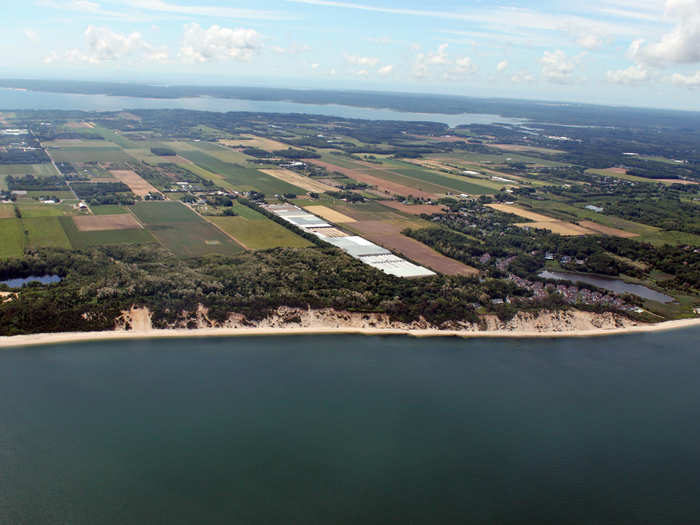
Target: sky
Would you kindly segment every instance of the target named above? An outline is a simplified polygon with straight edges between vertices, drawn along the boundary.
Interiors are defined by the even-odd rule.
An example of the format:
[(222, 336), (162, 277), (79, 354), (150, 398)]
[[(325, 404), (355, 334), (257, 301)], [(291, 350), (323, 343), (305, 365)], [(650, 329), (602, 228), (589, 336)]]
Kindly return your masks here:
[(483, 97), (505, 97), (700, 110), (700, 0), (519, 1), (391, 0), (237, 0), (24, 0), (5, 8), (0, 25), (0, 77), (98, 80), (131, 82), (348, 89), (439, 93)]

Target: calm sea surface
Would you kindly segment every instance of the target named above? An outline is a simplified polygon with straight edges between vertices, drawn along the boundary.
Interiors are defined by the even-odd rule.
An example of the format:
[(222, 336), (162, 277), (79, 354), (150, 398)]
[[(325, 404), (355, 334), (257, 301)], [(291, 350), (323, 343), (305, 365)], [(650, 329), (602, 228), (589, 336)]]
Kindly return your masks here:
[(595, 524), (696, 524), (700, 515), (700, 330), (592, 339), (532, 340), (419, 340), (397, 337), (326, 336), (106, 342), (0, 351), (0, 524), (314, 524), (402, 523)]
[(133, 97), (18, 91), (0, 87), (0, 110), (17, 110), (22, 109), (47, 110), (117, 111), (125, 109), (184, 109), (204, 111), (227, 112), (234, 111), (251, 112), (312, 114), (356, 119), (441, 122), (453, 127), (463, 124), (491, 124), (496, 122), (516, 125), (522, 123), (523, 119), (509, 118), (491, 114), (452, 114), (403, 112), (386, 109), (366, 108), (333, 104), (324, 105), (295, 103), (282, 101), (260, 101), (203, 97), (170, 99), (157, 99)]

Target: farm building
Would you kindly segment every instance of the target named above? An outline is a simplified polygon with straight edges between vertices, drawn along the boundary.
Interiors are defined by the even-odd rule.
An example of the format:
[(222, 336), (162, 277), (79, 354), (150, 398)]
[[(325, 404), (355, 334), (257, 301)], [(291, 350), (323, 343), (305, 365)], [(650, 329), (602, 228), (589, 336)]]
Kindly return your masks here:
[(315, 235), (330, 244), (337, 247), (353, 257), (388, 274), (398, 277), (424, 277), (436, 274), (432, 271), (420, 266), (415, 265), (393, 254), (388, 250), (359, 236), (346, 235), (339, 228), (308, 212), (296, 206), (288, 204), (280, 205), (266, 205), (265, 209), (304, 230)]

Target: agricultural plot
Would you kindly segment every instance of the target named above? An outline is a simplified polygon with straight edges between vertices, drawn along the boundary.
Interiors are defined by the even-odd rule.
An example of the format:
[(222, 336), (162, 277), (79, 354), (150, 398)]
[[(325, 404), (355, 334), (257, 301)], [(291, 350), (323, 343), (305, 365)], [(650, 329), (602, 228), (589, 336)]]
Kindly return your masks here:
[(188, 256), (200, 256), (212, 254), (232, 255), (243, 251), (241, 247), (233, 242), (231, 238), (181, 203), (168, 201), (159, 201), (155, 202), (139, 202), (132, 208), (138, 218), (161, 244), (177, 255)]
[(22, 218), (51, 217), (67, 215), (71, 215), (73, 212), (72, 205), (68, 204), (45, 204), (31, 200), (18, 200), (16, 206), (21, 214)]
[(336, 188), (302, 175), (290, 170), (284, 169), (260, 169), (259, 171), (270, 176), (308, 191), (313, 192), (322, 193), (330, 191), (336, 191)]
[(66, 234), (58, 217), (37, 217), (35, 218), (22, 218), (22, 224), (27, 240), (27, 247), (32, 249), (48, 247), (61, 248), (67, 249), (71, 248), (71, 244)]
[(420, 190), (414, 187), (408, 186), (387, 180), (377, 176), (369, 175), (369, 171), (344, 167), (339, 164), (332, 164), (328, 162), (319, 160), (311, 160), (310, 162), (318, 166), (324, 167), (330, 172), (338, 172), (351, 179), (368, 185), (376, 188), (378, 192), (390, 195), (399, 195), (405, 197), (409, 195), (425, 199), (432, 199), (438, 196), (434, 193), (430, 193), (426, 190)]
[(416, 215), (429, 214), (427, 215), (442, 213), (444, 208), (443, 206), (437, 205), (418, 204), (414, 205), (404, 204), (397, 201), (379, 201), (383, 205), (389, 207), (401, 212), (411, 215)]
[(327, 220), (332, 223), (351, 223), (356, 222), (356, 220), (348, 216), (326, 207), (327, 206), (306, 206), (305, 209), (309, 212)]
[(350, 225), (351, 229), (357, 232), (365, 238), (396, 253), (404, 256), (415, 263), (429, 268), (437, 272), (447, 275), (456, 275), (473, 276), (479, 274), (478, 270), (441, 254), (421, 243), (402, 234), (403, 226), (382, 221), (369, 220), (357, 222)]
[(250, 148), (252, 147), (261, 149), (270, 152), (289, 148), (289, 145), (272, 139), (251, 135), (241, 135), (241, 139), (233, 139), (221, 140), (220, 142), (228, 146)]
[(505, 204), (489, 204), (488, 206), (499, 211), (516, 215), (528, 219), (529, 222), (523, 223), (518, 223), (515, 225), (524, 228), (545, 229), (558, 234), (568, 236), (574, 236), (595, 234), (597, 232), (575, 224), (523, 209), (517, 206)]
[(0, 219), (0, 239), (3, 239), (0, 243), (0, 258), (5, 258), (18, 257), (22, 255), (24, 251), (24, 235), (22, 225), (20, 220), (15, 218)]
[(633, 233), (619, 229), (606, 226), (597, 223), (589, 220), (584, 221), (580, 221), (579, 225), (585, 228), (599, 233), (605, 235), (618, 237), (625, 238), (631, 238), (638, 237), (639, 234)]
[(40, 164), (4, 164), (0, 165), (0, 176), (5, 175), (25, 175), (30, 174), (39, 177), (44, 177), (57, 176), (58, 173), (51, 163), (44, 163)]
[(248, 207), (235, 203), (234, 210), (238, 215), (234, 217), (215, 216), (207, 218), (213, 223), (229, 235), (233, 237), (249, 250), (263, 250), (281, 247), (300, 248), (311, 246), (310, 242)]
[(142, 197), (147, 195), (150, 193), (158, 193), (158, 190), (136, 173), (130, 170), (110, 170), (110, 173), (119, 181), (127, 185), (134, 194)]
[(208, 171), (219, 175), (226, 180), (231, 188), (237, 191), (258, 191), (266, 194), (305, 193), (303, 189), (265, 174), (255, 169), (242, 167), (236, 164), (224, 162), (210, 155), (197, 151), (183, 151), (180, 155)]
[(79, 147), (72, 147), (50, 148), (47, 150), (51, 157), (57, 162), (120, 162), (132, 160), (121, 148), (114, 146), (91, 147), (81, 146)]
[(142, 229), (91, 231), (79, 231), (72, 217), (65, 217), (58, 218), (70, 242), (71, 246), (75, 249), (81, 249), (96, 246), (103, 246), (125, 244), (140, 244), (155, 243), (156, 241), (149, 231)]
[(125, 214), (130, 212), (127, 209), (121, 206), (117, 205), (96, 205), (90, 207), (91, 212), (95, 215), (104, 215)]
[(15, 216), (15, 208), (14, 204), (0, 204), (0, 219), (10, 218), (14, 218)]
[(137, 229), (143, 228), (131, 213), (126, 214), (104, 215), (97, 215), (75, 216), (73, 220), (78, 230), (82, 232), (91, 231), (120, 230)]

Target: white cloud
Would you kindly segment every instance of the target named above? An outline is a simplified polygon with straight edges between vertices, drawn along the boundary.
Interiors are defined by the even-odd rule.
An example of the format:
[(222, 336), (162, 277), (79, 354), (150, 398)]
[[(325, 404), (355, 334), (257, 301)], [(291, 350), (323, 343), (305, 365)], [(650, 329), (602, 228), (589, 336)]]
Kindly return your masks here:
[(361, 77), (366, 77), (369, 75), (369, 71), (365, 69), (364, 69), (353, 72), (355, 75)]
[(72, 63), (80, 63), (99, 64), (104, 62), (117, 61), (125, 58), (134, 57), (141, 61), (156, 62), (162, 63), (168, 61), (168, 53), (166, 48), (155, 46), (145, 41), (139, 32), (127, 34), (117, 33), (106, 27), (100, 27), (89, 25), (84, 33), (87, 49), (71, 49), (61, 53), (53, 51), (44, 58), (44, 63), (49, 64), (62, 61)]
[(496, 67), (497, 72), (502, 72), (506, 70), (507, 69), (509, 64), (507, 60), (503, 60), (498, 63)]
[(377, 73), (382, 76), (386, 76), (392, 73), (394, 66), (392, 65), (387, 65), (382, 67), (377, 70)]
[(668, 63), (693, 63), (700, 62), (700, 0), (665, 0), (666, 17), (676, 21), (675, 27), (668, 33), (662, 36), (660, 40), (649, 43), (643, 39), (634, 40), (629, 49), (629, 54), (636, 61), (651, 65), (662, 66)]
[(39, 39), (39, 34), (35, 30), (28, 28), (23, 31), (23, 32), (26, 38), (33, 42), (37, 42)]
[(511, 76), (511, 82), (518, 84), (521, 83), (530, 83), (535, 81), (535, 76), (529, 72), (525, 71), (520, 71)]
[(545, 51), (543, 56), (540, 60), (542, 67), (542, 73), (547, 80), (553, 83), (562, 84), (569, 84), (575, 81), (574, 75), (577, 63), (577, 59), (571, 59), (561, 50), (555, 51)]
[(447, 53), (448, 45), (447, 43), (440, 44), (435, 52), (423, 53), (417, 53), (413, 69), (413, 76), (418, 79), (424, 79), (430, 77), (430, 68), (434, 66), (443, 66), (450, 63)]
[(584, 48), (588, 50), (595, 50), (600, 48), (603, 46), (604, 40), (601, 36), (588, 32), (590, 33), (581, 34), (576, 40), (577, 44)]
[(685, 75), (678, 73), (673, 74), (671, 77), (671, 81), (674, 85), (679, 86), (691, 88), (700, 88), (700, 70), (691, 75)]
[(186, 62), (202, 63), (228, 59), (247, 61), (260, 51), (262, 47), (260, 34), (253, 29), (239, 28), (234, 29), (213, 25), (207, 29), (202, 28), (199, 24), (191, 23), (185, 26), (183, 41), (179, 56)]
[(310, 66), (312, 70), (317, 70), (320, 66), (320, 64), (316, 63), (312, 63), (314, 64), (310, 64), (312, 65)]
[(380, 61), (378, 57), (366, 57), (354, 55), (345, 55), (345, 60), (352, 65), (370, 67), (374, 67), (378, 65)]
[(123, 2), (129, 6), (142, 10), (174, 14), (178, 14), (192, 16), (203, 16), (220, 18), (243, 19), (274, 20), (281, 20), (289, 18), (286, 14), (276, 12), (232, 7), (197, 5), (182, 5), (166, 2), (162, 0), (123, 0)]
[(460, 74), (471, 74), (475, 73), (478, 69), (470, 57), (464, 57), (456, 59), (454, 71)]
[(608, 71), (606, 75), (608, 82), (616, 84), (627, 85), (633, 85), (648, 82), (652, 77), (650, 71), (645, 67), (641, 65), (633, 65), (625, 69), (615, 70)]
[(429, 53), (426, 58), (427, 64), (440, 65), (450, 63), (447, 54), (447, 49), (449, 44), (445, 43), (441, 43), (435, 53)]

